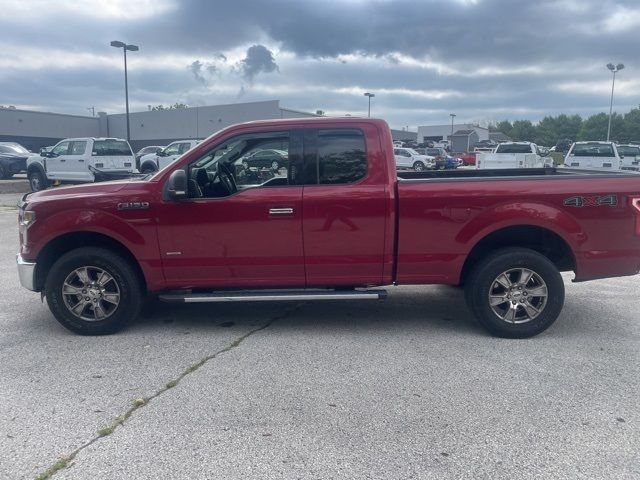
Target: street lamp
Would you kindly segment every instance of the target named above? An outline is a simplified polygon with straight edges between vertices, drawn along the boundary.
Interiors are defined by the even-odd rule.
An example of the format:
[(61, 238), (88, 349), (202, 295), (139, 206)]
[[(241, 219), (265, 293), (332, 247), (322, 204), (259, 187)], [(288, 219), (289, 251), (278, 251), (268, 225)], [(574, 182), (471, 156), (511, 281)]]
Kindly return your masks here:
[(375, 95), (375, 94), (367, 92), (368, 93), (363, 93), (365, 94), (363, 95), (368, 97), (368, 117), (370, 117), (371, 107), (371, 98), (376, 96)]
[(118, 48), (123, 48), (124, 58), (125, 85), (126, 112), (126, 119), (127, 141), (130, 141), (130, 128), (129, 113), (128, 90), (127, 65), (127, 50), (132, 51), (138, 51), (139, 47), (135, 45), (125, 44), (124, 42), (116, 41), (111, 41), (110, 46)]
[(451, 120), (451, 134), (450, 139), (449, 146), (450, 152), (452, 148), (452, 143), (454, 131), (454, 119), (456, 116), (457, 115), (452, 113), (450, 114)]
[(624, 64), (620, 63), (616, 65), (610, 63), (606, 65), (609, 70), (613, 73), (613, 77), (611, 94), (610, 107), (608, 126), (607, 135), (607, 142), (610, 138), (610, 134), (612, 115), (612, 109), (615, 81), (616, 73), (621, 70), (625, 68)]

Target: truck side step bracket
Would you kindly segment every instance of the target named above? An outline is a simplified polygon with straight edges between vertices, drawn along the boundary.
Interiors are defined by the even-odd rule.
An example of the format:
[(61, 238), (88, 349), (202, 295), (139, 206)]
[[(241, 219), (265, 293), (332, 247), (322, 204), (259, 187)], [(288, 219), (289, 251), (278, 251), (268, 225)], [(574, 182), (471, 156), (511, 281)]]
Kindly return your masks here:
[(249, 291), (227, 292), (203, 293), (177, 293), (163, 294), (159, 295), (159, 300), (164, 302), (183, 303), (206, 303), (262, 301), (285, 301), (308, 300), (373, 300), (384, 299), (387, 295), (387, 291), (382, 289), (374, 289), (370, 290), (347, 290), (343, 291), (325, 290), (302, 290), (280, 291)]

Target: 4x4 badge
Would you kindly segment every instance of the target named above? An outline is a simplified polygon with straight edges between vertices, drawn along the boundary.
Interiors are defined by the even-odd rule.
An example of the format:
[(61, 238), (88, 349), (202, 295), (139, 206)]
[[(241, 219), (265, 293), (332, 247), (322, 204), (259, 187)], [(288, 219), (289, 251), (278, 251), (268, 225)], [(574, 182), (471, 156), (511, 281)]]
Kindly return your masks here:
[(618, 203), (618, 199), (616, 195), (607, 195), (603, 196), (575, 196), (568, 198), (564, 200), (564, 206), (583, 207), (610, 206), (616, 206)]

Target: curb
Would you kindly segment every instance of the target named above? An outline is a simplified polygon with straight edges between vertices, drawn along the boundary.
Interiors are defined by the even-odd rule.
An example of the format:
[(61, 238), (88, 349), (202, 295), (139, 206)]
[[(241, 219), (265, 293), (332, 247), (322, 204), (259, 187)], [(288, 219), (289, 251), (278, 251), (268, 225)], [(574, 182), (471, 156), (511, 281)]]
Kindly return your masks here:
[(13, 193), (27, 193), (30, 191), (29, 182), (25, 179), (17, 179), (13, 180), (0, 181), (0, 194)]

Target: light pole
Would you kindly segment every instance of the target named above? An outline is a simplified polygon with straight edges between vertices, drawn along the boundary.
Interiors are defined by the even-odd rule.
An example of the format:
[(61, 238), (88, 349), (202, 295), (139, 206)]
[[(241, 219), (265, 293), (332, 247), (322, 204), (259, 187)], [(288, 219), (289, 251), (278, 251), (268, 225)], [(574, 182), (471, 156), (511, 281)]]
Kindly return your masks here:
[(126, 119), (127, 141), (130, 142), (130, 128), (129, 113), (128, 90), (127, 65), (127, 50), (132, 51), (138, 51), (139, 47), (135, 45), (126, 44), (123, 42), (117, 41), (113, 41), (109, 44), (113, 47), (119, 48), (123, 48), (124, 58), (125, 87), (126, 113)]
[(370, 117), (371, 107), (371, 98), (376, 96), (375, 95), (375, 94), (367, 92), (368, 93), (363, 93), (365, 94), (363, 95), (368, 97), (368, 117)]
[(454, 131), (454, 119), (456, 116), (457, 115), (452, 113), (450, 114), (451, 120), (451, 134), (449, 144), (449, 148), (451, 152), (452, 144), (452, 139)]
[(611, 94), (610, 107), (609, 118), (608, 122), (607, 139), (605, 140), (609, 141), (610, 137), (610, 133), (612, 116), (612, 110), (615, 81), (616, 73), (621, 70), (625, 68), (624, 64), (621, 63), (616, 65), (610, 63), (606, 65), (609, 70), (613, 73), (613, 77)]

